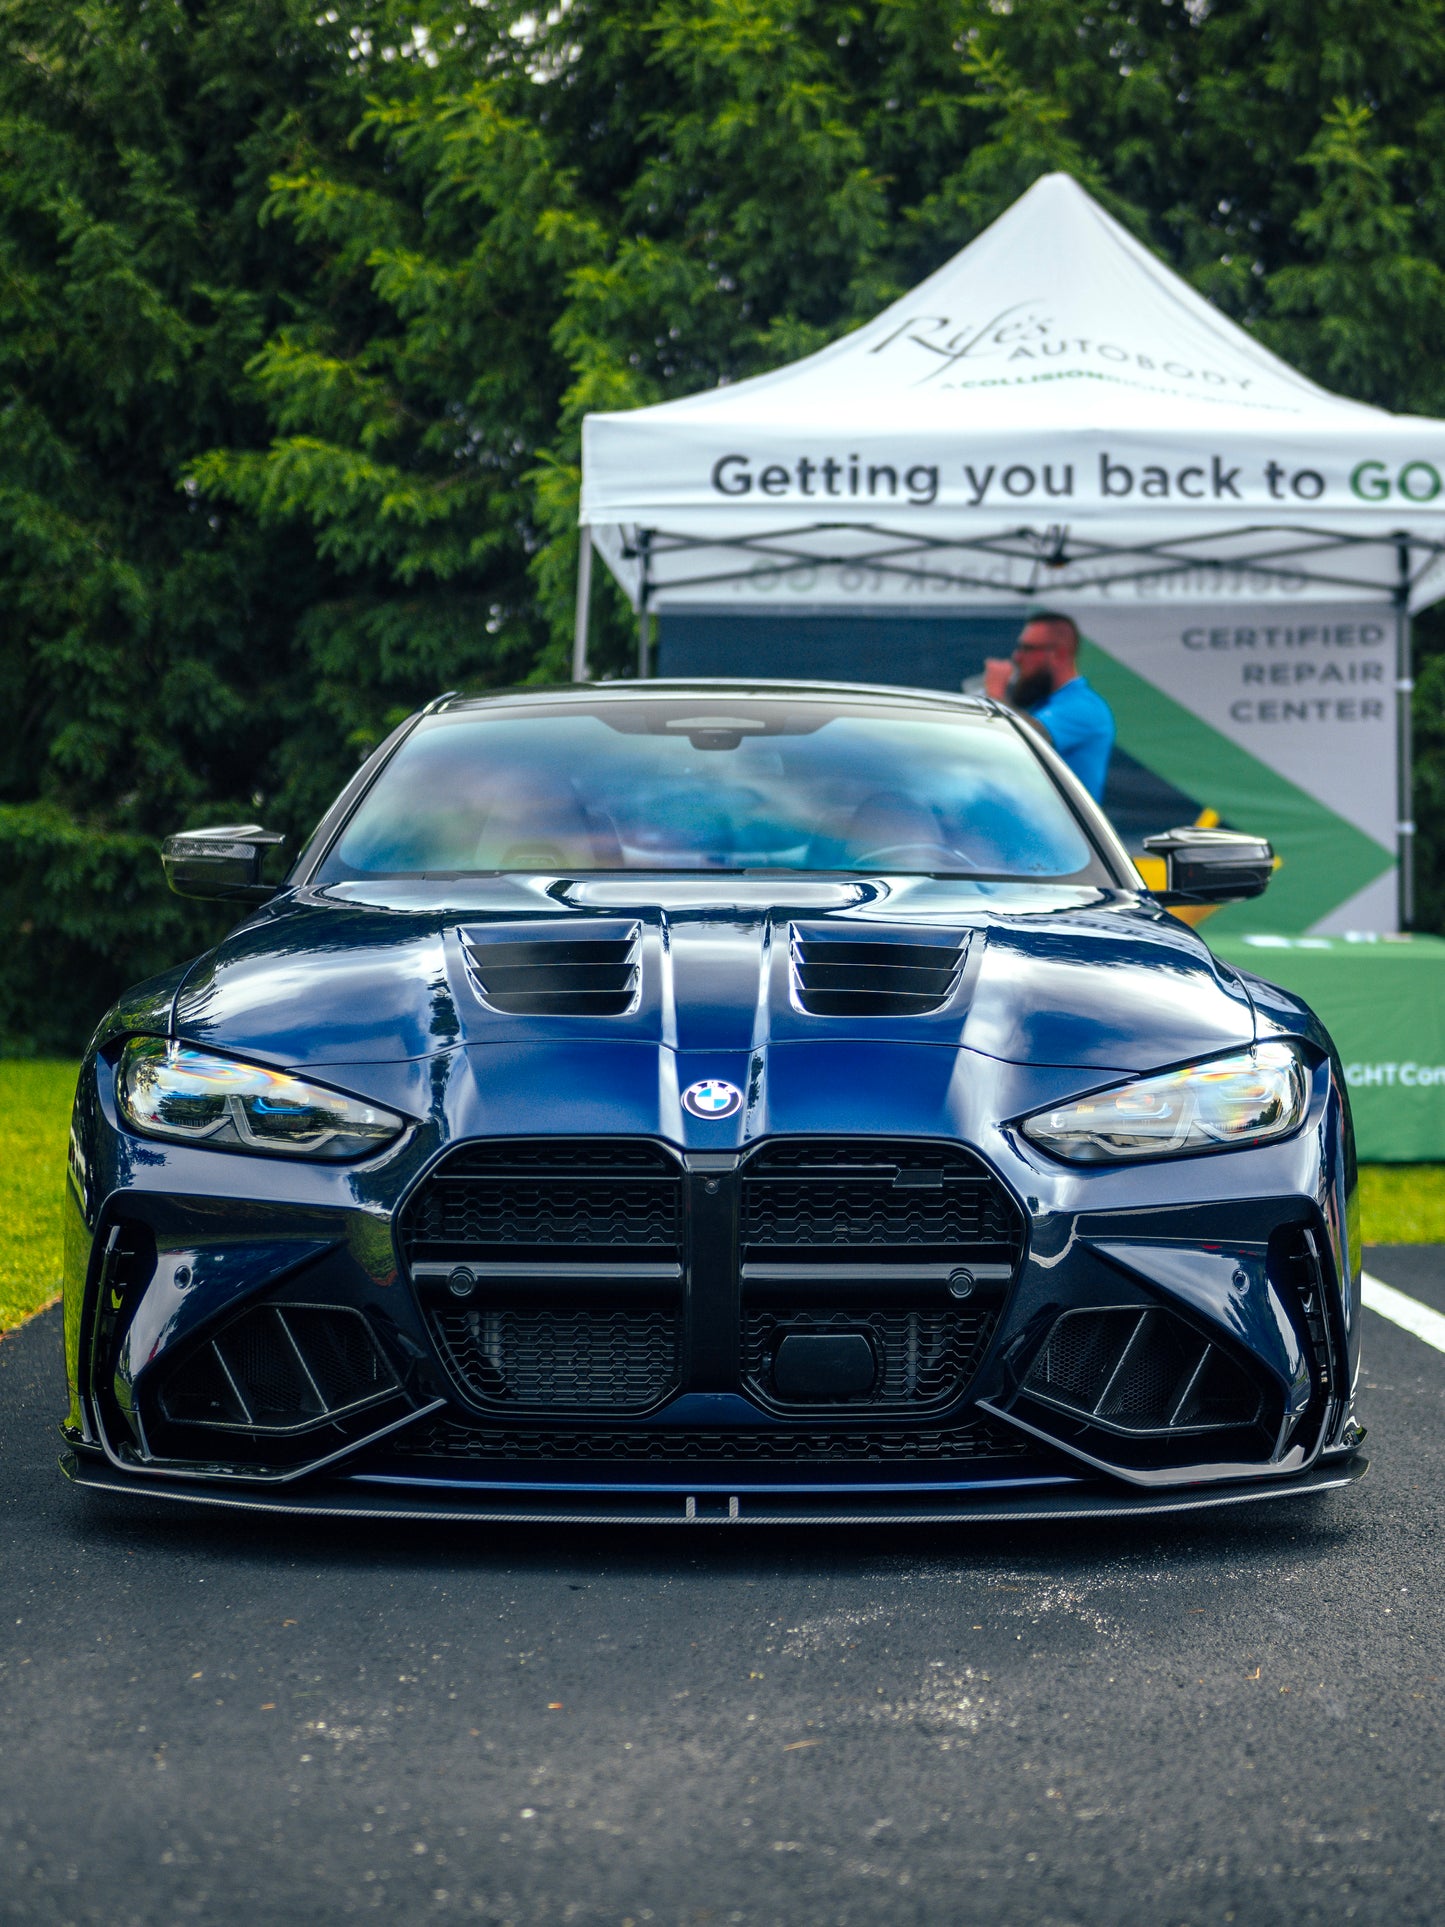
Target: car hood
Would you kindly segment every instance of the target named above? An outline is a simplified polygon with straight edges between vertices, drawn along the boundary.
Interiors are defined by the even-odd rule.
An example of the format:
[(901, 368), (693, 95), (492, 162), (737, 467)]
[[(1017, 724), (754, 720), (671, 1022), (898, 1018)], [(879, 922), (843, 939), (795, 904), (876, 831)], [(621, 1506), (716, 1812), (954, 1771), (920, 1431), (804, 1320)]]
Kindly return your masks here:
[[(673, 880), (617, 877), (575, 883), (554, 879), (392, 882), (282, 895), (196, 963), (175, 995), (171, 1028), (184, 1039), (280, 1064), (341, 1065), (415, 1060), (461, 1045), (628, 1041), (669, 1051), (763, 1051), (793, 1042), (844, 1040), (959, 1046), (1012, 1063), (1142, 1072), (1253, 1040), (1255, 1015), (1244, 982), (1191, 931), (1144, 898), (1092, 889), (910, 878), (827, 881), (750, 878)], [(573, 944), (590, 939), (629, 944), (637, 968), (626, 1009), (580, 1008), (561, 1014), (497, 1006), (486, 975), (491, 944)], [(829, 943), (932, 945), (957, 956), (951, 987), (937, 1008), (917, 1011), (799, 992), (798, 954), (832, 957)], [(544, 954), (510, 951), (508, 962)]]

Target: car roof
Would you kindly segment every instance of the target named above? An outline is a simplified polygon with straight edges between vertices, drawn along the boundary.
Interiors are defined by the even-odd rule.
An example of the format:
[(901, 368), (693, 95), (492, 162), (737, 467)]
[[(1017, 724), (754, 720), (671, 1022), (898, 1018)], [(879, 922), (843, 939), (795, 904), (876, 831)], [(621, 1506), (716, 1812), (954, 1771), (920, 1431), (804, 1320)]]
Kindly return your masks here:
[(476, 692), (452, 691), (433, 700), (423, 713), (434, 714), (486, 707), (527, 707), (615, 701), (740, 696), (795, 702), (847, 699), (925, 707), (978, 716), (999, 716), (1005, 712), (988, 697), (885, 684), (752, 678), (690, 678), (594, 682), (556, 686), (523, 686)]

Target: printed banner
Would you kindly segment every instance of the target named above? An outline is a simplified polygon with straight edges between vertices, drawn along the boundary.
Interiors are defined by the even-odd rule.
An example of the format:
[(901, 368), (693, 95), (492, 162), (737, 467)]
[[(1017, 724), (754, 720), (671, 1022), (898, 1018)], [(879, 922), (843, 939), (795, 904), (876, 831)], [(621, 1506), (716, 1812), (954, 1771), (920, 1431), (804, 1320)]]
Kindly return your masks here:
[(1445, 942), (1414, 935), (1367, 939), (1287, 938), (1262, 934), (1219, 941), (1219, 953), (1241, 968), (1284, 986), (1307, 1001), (1329, 1029), (1340, 1055), (1355, 1125), (1359, 1157), (1373, 1162), (1445, 1161)]
[(1210, 918), (1207, 935), (1254, 930), (1280, 932), (1394, 931), (1397, 926), (1395, 841), (1396, 761), (1393, 610), (1369, 604), (1300, 609), (1235, 604), (1226, 608), (1090, 610), (1085, 618), (1087, 674), (1115, 710), (1120, 748), (1224, 824), (1269, 837), (1282, 861), (1265, 897), (1218, 911)]

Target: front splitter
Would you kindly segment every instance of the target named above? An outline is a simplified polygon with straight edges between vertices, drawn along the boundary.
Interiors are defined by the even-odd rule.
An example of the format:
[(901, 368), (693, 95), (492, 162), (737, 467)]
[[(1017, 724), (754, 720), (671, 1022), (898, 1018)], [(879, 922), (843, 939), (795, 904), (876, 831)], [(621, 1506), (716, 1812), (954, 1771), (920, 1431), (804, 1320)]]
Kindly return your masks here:
[(234, 1511), (374, 1520), (450, 1521), (462, 1524), (668, 1525), (888, 1525), (1030, 1523), (1075, 1518), (1111, 1519), (1184, 1513), (1307, 1496), (1348, 1486), (1363, 1476), (1370, 1462), (1360, 1457), (1319, 1467), (1296, 1479), (1137, 1494), (1104, 1484), (1066, 1493), (964, 1500), (941, 1492), (916, 1500), (894, 1492), (870, 1502), (853, 1490), (834, 1499), (717, 1491), (663, 1497), (653, 1490), (629, 1502), (625, 1494), (488, 1490), (484, 1497), (381, 1495), (335, 1484), (308, 1490), (287, 1489), (284, 1494), (167, 1479), (140, 1480), (120, 1474), (107, 1464), (67, 1452), (60, 1461), (62, 1471), (76, 1486), (134, 1500), (176, 1503)]

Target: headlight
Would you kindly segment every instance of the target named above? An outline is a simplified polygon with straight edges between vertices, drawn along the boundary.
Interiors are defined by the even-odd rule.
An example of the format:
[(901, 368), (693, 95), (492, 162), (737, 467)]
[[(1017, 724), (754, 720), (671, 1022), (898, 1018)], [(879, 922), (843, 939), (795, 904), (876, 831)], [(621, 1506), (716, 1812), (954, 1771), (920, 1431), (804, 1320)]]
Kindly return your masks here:
[(1261, 1143), (1287, 1135), (1302, 1122), (1308, 1102), (1308, 1079), (1299, 1053), (1288, 1043), (1270, 1042), (1193, 1066), (1128, 1083), (1030, 1116), (1019, 1127), (1029, 1140), (1062, 1160), (1083, 1163), (1178, 1156)]
[(156, 1038), (140, 1037), (127, 1044), (121, 1058), (117, 1087), (121, 1109), (129, 1122), (148, 1134), (235, 1150), (336, 1160), (353, 1158), (378, 1149), (400, 1134), (406, 1121), (387, 1110), (289, 1075)]

